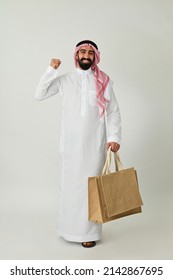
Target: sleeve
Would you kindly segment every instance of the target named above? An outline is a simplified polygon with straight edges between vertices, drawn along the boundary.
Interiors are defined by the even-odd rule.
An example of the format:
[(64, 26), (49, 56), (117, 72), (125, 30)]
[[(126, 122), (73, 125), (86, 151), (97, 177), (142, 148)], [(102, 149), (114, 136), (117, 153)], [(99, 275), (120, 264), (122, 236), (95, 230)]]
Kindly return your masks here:
[(46, 71), (40, 79), (40, 80), (36, 89), (35, 95), (35, 99), (39, 101), (43, 100), (52, 96), (58, 93), (60, 89), (60, 81), (58, 77), (58, 71), (53, 68), (54, 67), (49, 66)]
[(105, 92), (105, 96), (109, 101), (109, 102), (106, 107), (107, 119), (106, 117), (107, 123), (107, 142), (115, 142), (119, 144), (121, 143), (121, 118), (119, 106), (115, 96), (114, 91), (112, 85), (113, 83), (110, 81), (107, 87)]

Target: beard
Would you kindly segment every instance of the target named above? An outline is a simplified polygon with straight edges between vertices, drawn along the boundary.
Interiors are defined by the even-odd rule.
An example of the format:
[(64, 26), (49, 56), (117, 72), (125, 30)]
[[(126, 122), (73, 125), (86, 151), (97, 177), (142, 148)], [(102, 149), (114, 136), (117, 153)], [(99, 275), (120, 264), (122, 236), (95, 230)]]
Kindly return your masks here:
[[(93, 62), (94, 61), (90, 61), (92, 60), (90, 59), (80, 58), (82, 59), (78, 59), (79, 66), (82, 68), (80, 69), (87, 70), (92, 66)], [(87, 60), (88, 62), (87, 63), (82, 61)]]

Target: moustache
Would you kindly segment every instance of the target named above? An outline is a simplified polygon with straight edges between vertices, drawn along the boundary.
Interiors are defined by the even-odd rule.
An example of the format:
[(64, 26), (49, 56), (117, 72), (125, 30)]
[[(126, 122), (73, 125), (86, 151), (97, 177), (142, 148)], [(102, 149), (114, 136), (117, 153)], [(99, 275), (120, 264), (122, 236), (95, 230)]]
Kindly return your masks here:
[(92, 62), (92, 60), (88, 58), (82, 58), (81, 61), (87, 60), (86, 61)]

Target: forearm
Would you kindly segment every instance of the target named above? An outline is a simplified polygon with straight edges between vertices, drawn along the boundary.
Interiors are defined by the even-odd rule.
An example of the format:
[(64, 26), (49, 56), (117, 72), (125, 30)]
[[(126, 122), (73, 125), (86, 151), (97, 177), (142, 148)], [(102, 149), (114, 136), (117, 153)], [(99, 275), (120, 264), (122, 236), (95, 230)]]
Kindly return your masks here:
[(119, 110), (115, 108), (114, 110), (110, 112), (107, 116), (107, 142), (115, 142), (119, 144), (121, 143), (121, 118)]
[(116, 99), (114, 93), (113, 88), (110, 93), (110, 99), (106, 109), (107, 115), (107, 142), (115, 142), (119, 144), (120, 146), (121, 140), (121, 117), (119, 107)]
[(49, 66), (46, 71), (41, 78), (36, 89), (35, 95), (35, 99), (40, 101), (50, 97), (58, 93), (59, 89), (59, 82), (57, 76), (58, 78), (58, 71), (53, 68), (50, 66)]

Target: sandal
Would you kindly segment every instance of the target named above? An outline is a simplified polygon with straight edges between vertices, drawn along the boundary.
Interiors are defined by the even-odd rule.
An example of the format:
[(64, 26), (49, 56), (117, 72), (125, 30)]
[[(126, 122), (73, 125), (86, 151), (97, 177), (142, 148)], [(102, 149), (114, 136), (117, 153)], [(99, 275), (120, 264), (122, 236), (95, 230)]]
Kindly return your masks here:
[(82, 242), (82, 246), (85, 248), (90, 248), (95, 246), (96, 244), (96, 242), (95, 241), (91, 241), (89, 242)]

